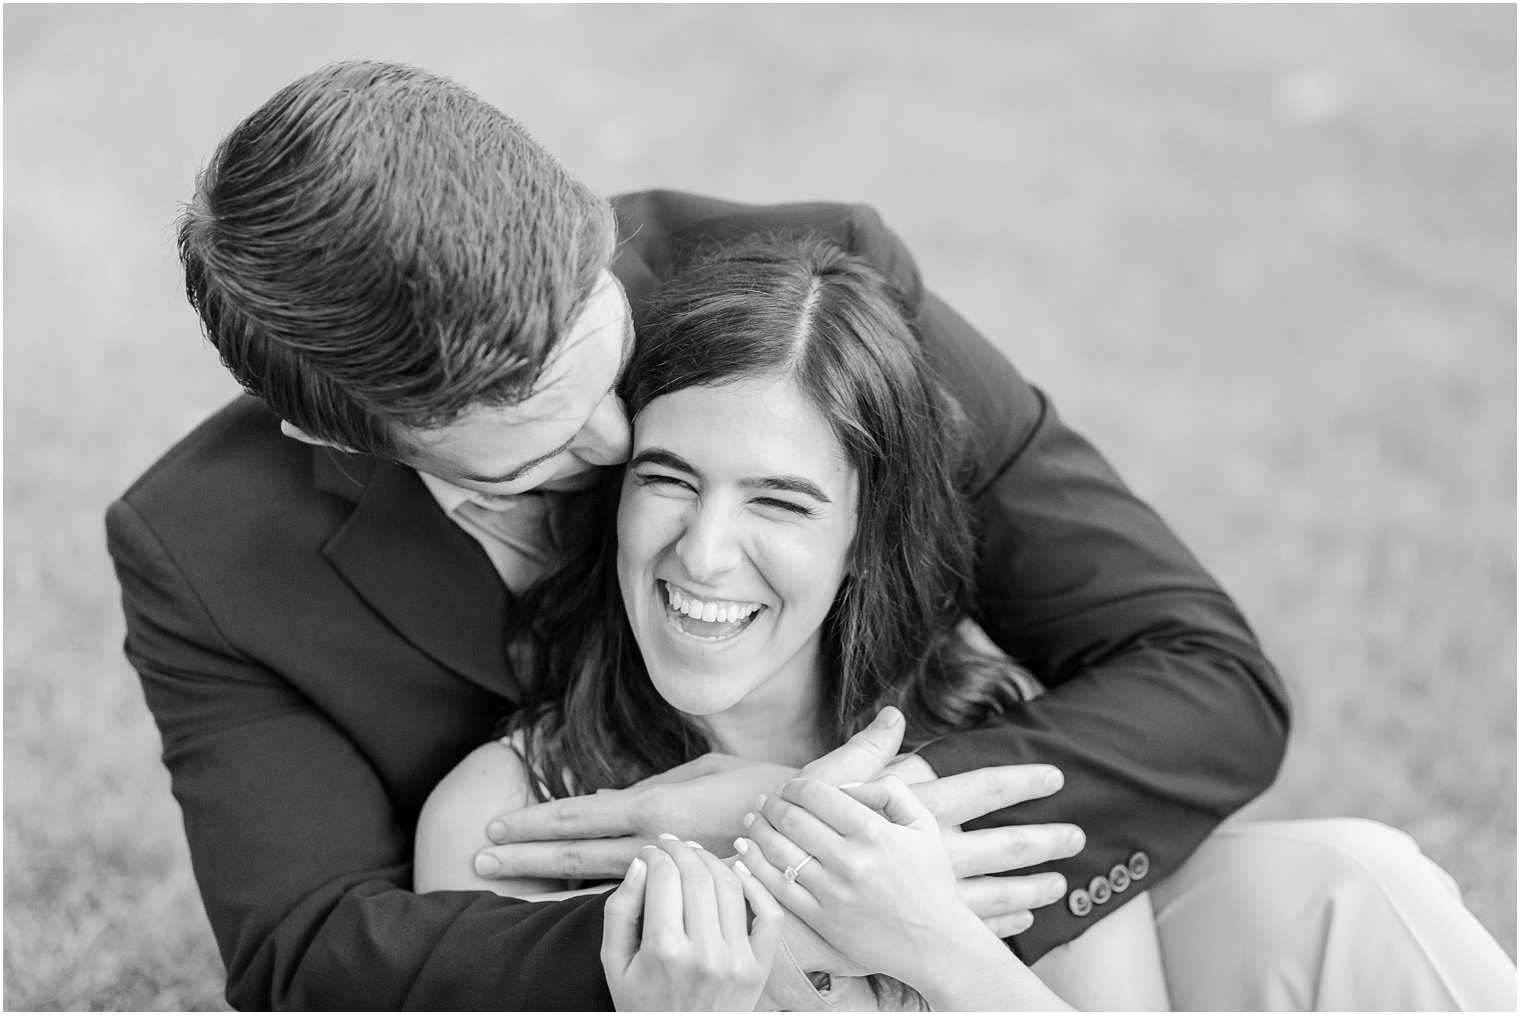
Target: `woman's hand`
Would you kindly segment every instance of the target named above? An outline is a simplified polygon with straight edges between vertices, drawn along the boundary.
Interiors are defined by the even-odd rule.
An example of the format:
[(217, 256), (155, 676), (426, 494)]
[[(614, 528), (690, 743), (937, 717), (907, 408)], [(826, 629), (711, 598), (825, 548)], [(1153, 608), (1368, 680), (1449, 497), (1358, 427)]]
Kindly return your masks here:
[[(686, 844), (673, 836), (661, 836), (658, 843), (644, 847), (606, 903), (601, 959), (617, 1010), (696, 1011), (751, 1011), (765, 983), (780, 936), (784, 911), (742, 864), (732, 870), (706, 850)], [(751, 926), (745, 904), (756, 914)]]
[[(945, 946), (974, 935), (991, 937), (972, 912), (961, 902), (954, 874), (935, 819), (900, 779), (890, 775), (843, 790), (811, 779), (793, 779), (784, 785), (779, 798), (768, 798), (748, 826), (748, 838), (760, 849), (741, 848), (742, 859), (777, 899), (829, 942), (863, 966), (914, 983), (914, 972), (943, 955)], [(783, 873), (788, 867), (799, 872), (790, 884)]]
[(1065, 1007), (984, 925), (959, 896), (957, 880), (934, 817), (899, 778), (888, 776), (843, 789), (803, 777), (784, 784), (779, 798), (762, 799), (761, 810), (748, 820), (748, 838), (736, 841), (745, 864), (777, 900), (844, 955), (868, 969), (893, 976), (918, 989), (935, 1009), (951, 1010), (1048, 1010)]

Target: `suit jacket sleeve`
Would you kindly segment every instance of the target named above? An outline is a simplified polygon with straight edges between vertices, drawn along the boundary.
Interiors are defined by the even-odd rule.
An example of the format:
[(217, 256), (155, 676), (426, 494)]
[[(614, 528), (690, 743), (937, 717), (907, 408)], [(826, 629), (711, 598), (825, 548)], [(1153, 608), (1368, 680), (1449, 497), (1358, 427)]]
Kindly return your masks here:
[(891, 273), (906, 294), (922, 345), (971, 419), (976, 472), (972, 486), (981, 539), (977, 620), (1001, 647), (1040, 676), (1051, 690), (983, 726), (924, 747), (922, 755), (941, 776), (991, 765), (1041, 762), (1059, 766), (1067, 780), (1059, 794), (1010, 809), (974, 824), (1074, 822), (1086, 832), (1087, 846), (1077, 857), (1040, 868), (1060, 871), (1072, 890), (1085, 890), (1091, 908), (1070, 897), (1037, 911), (1034, 926), (1011, 942), (1027, 962), (1076, 936), (1144, 885), (1111, 875), (1117, 865), (1144, 872), (1151, 883), (1173, 872), (1223, 819), (1271, 784), (1287, 743), (1288, 703), (1283, 685), (1236, 606), (1157, 515), (1133, 495), (1095, 448), (1061, 421), (1046, 395), (1029, 385), (992, 345), (938, 297), (922, 289), (907, 251), (870, 208), (855, 208), (856, 246)]
[(500, 1009), (611, 1009), (599, 961), (602, 898), (531, 904), (478, 892), (448, 892), (419, 896), (410, 891), (411, 836), (369, 762), (313, 702), (275, 674), (226, 643), (195, 589), (141, 514), (123, 500), (107, 513), (108, 539), (123, 592), (128, 631), (126, 645), (162, 734), (165, 759), (184, 818), (197, 880), (227, 968), (229, 1002), (241, 1009)]

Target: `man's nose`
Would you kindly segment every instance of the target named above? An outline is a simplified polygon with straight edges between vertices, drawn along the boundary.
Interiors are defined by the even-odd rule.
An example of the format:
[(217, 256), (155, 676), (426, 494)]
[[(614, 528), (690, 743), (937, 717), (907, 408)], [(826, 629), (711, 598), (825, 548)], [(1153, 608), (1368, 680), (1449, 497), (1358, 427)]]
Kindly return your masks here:
[(628, 459), (631, 448), (631, 431), (623, 401), (615, 394), (609, 392), (594, 410), (578, 435), (572, 451), (577, 457), (591, 465), (604, 466), (622, 463)]
[(676, 544), (676, 555), (688, 575), (694, 582), (709, 583), (738, 566), (742, 555), (732, 521), (699, 501), (692, 505), (686, 517), (685, 528)]

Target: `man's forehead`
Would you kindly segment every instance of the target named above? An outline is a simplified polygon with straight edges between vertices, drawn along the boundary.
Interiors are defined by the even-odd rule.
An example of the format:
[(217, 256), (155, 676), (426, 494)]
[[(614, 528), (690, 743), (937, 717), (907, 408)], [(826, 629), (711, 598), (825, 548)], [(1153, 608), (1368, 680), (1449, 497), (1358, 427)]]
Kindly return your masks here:
[(617, 356), (614, 383), (620, 377), (634, 350), (635, 332), (630, 308), (620, 282), (610, 272), (604, 271), (603, 277), (563, 339), (551, 353), (539, 378), (534, 384), (527, 399), (568, 382), (579, 384), (582, 373)]
[(633, 350), (633, 328), (621, 287), (609, 271), (605, 273), (563, 340), (557, 345), (528, 394), (515, 403), (471, 406), (445, 427), (414, 434), (416, 441), (426, 452), (444, 455), (452, 463), (462, 447), (476, 447), (481, 440), (498, 449), (507, 438), (514, 447), (522, 439), (531, 444), (542, 429), (572, 426), (577, 430), (592, 407), (615, 386)]
[[(602, 396), (615, 385), (634, 350), (634, 330), (621, 289), (609, 272), (564, 338), (554, 350), (528, 394), (516, 403), (467, 408), (447, 430), (483, 424), (510, 425), (551, 422), (578, 415), (576, 403), (591, 395)], [(429, 445), (448, 438), (445, 433), (439, 433)], [(586, 391), (589, 385), (595, 385), (595, 391)]]

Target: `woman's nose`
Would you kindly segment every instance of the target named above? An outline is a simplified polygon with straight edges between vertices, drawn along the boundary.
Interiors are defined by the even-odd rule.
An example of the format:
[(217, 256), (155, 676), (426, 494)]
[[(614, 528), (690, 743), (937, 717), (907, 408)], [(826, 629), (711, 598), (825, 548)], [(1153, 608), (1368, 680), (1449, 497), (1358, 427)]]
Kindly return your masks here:
[(618, 464), (627, 461), (631, 448), (630, 427), (623, 401), (615, 394), (609, 392), (595, 408), (579, 433), (572, 449), (574, 455), (589, 464), (601, 466)]
[(736, 567), (742, 558), (742, 553), (731, 522), (710, 508), (698, 503), (691, 510), (685, 528), (676, 544), (676, 554), (688, 576), (695, 582), (708, 583)]

